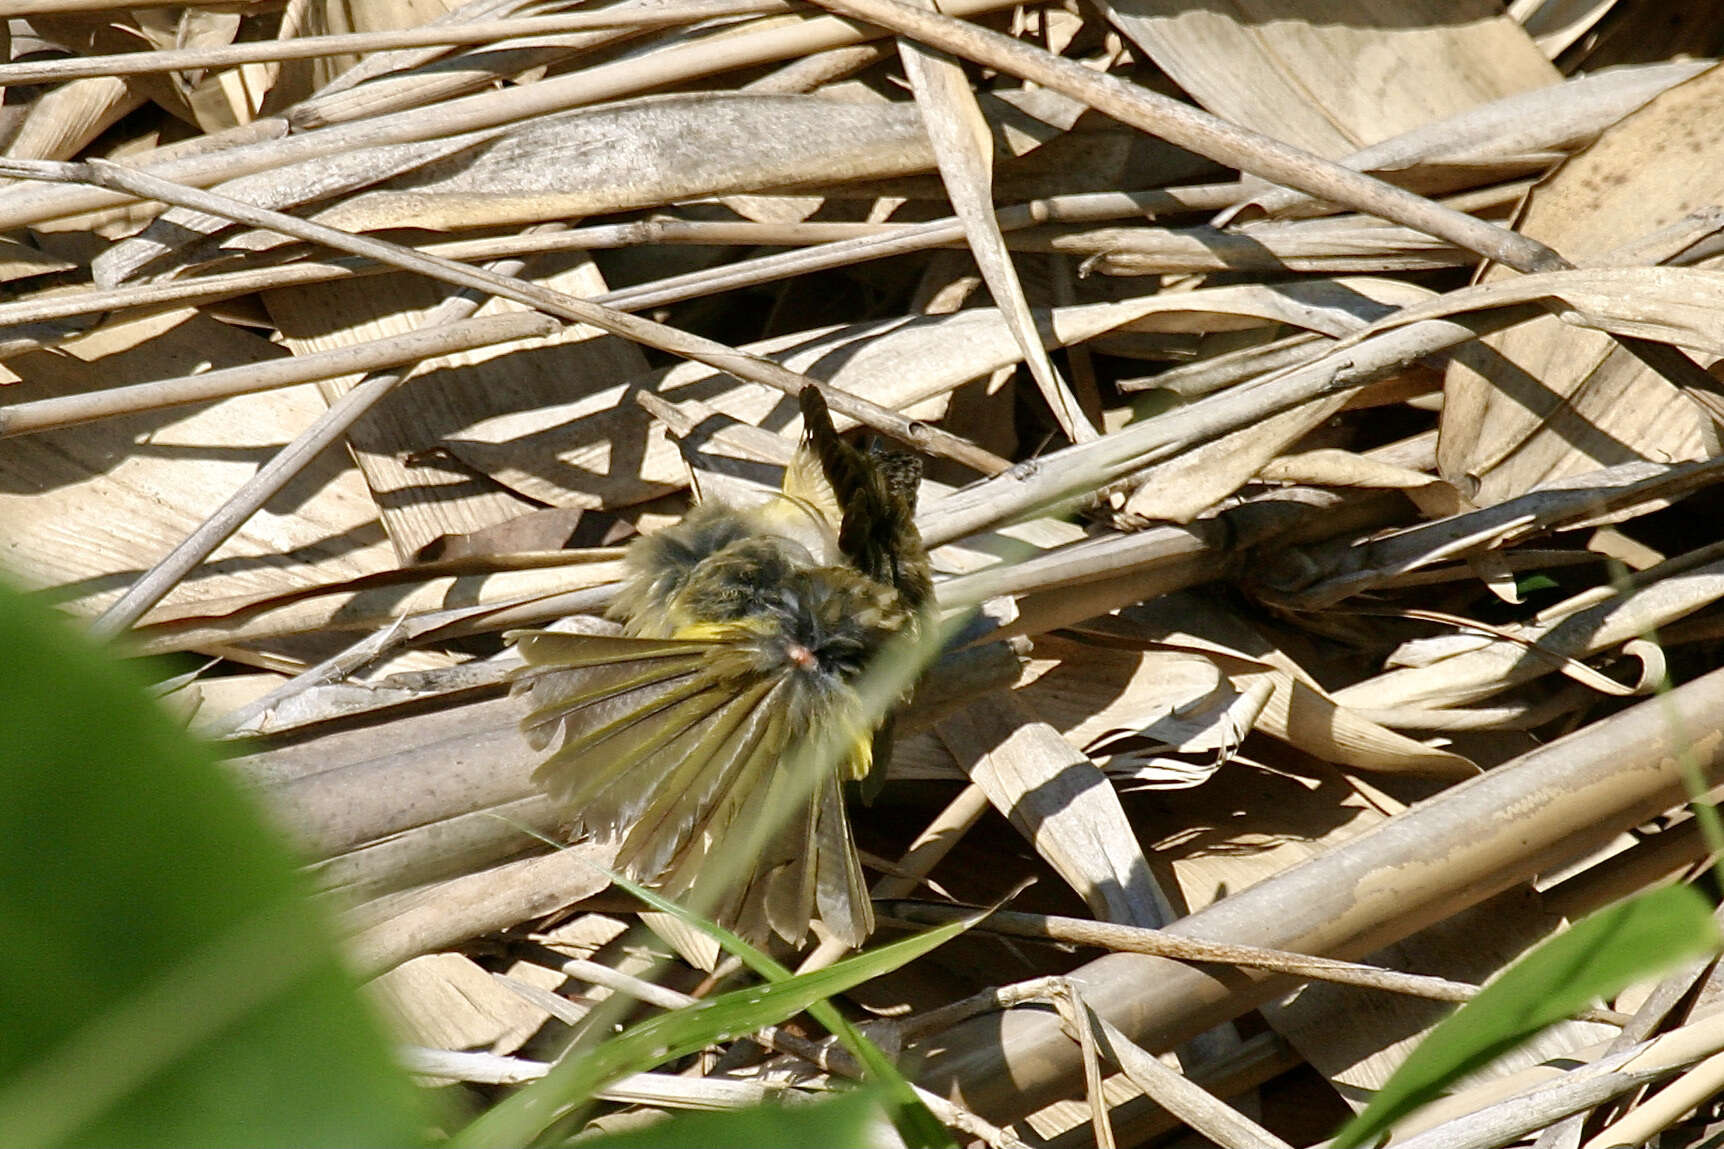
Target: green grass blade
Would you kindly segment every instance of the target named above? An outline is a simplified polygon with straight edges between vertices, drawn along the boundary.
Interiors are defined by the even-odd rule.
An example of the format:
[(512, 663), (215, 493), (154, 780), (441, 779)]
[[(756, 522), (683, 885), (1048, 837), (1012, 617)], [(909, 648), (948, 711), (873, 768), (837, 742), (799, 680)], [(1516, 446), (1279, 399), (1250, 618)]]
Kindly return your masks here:
[[(831, 1003), (823, 999), (811, 1005), (808, 1012), (832, 1033), (860, 1062), (868, 1079), (879, 1087), (892, 1116), (892, 1121), (910, 1149), (937, 1149), (953, 1143), (945, 1127), (932, 1114), (894, 1064)], [(781, 982), (793, 978), (793, 972), (737, 934), (620, 875), (611, 874), (614, 882), (650, 905), (711, 936), (755, 972), (770, 982)], [(965, 929), (985, 915), (979, 914), (970, 922), (961, 923)]]
[(640, 1072), (721, 1041), (781, 1023), (826, 998), (891, 971), (932, 950), (964, 930), (968, 923), (959, 922), (853, 956), (822, 970), (793, 976), (784, 981), (737, 990), (651, 1018), (596, 1046), (563, 1059), (542, 1080), (492, 1108), (456, 1136), (452, 1145), (478, 1147), (524, 1145), (543, 1132), (566, 1107), (584, 1102), (605, 1085), (631, 1073)]
[(1706, 901), (1690, 887), (1674, 886), (1644, 894), (1587, 916), (1566, 931), (1536, 946), (1428, 1035), (1371, 1101), (1335, 1138), (1336, 1149), (1368, 1145), (1395, 1122), (1435, 1097), (1449, 1084), (1520, 1044), (1543, 1028), (1635, 982), (1699, 955), (1719, 952), (1722, 938)]

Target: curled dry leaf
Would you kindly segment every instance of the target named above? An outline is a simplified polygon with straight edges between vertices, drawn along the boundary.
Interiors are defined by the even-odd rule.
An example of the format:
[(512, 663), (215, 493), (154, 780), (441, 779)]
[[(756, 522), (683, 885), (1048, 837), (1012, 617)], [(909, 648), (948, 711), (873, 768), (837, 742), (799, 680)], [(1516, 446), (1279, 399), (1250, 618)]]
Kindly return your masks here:
[(1405, 772), (1460, 779), (1477, 773), (1477, 767), (1461, 755), (1420, 743), (1355, 713), (1325, 691), (1294, 662), (1236, 616), (1192, 596), (1165, 597), (1155, 609), (1141, 608), (1078, 632), (1092, 635), (1102, 649), (1068, 653), (1069, 670), (1050, 671), (1029, 688), (1031, 698), (1046, 692), (1049, 704), (1077, 721), (1066, 733), (1085, 746), (1112, 729), (1128, 729), (1152, 738), (1156, 720), (1187, 706), (1200, 706), (1220, 685), (1188, 681), (1182, 698), (1170, 687), (1168, 667), (1187, 667), (1193, 658), (1205, 659), (1246, 703), (1246, 710), (1234, 710), (1231, 702), (1213, 717), (1208, 749), (1224, 750), (1230, 720), (1255, 707), (1251, 725), (1322, 760), (1371, 771)]
[(1336, 692), (1338, 702), (1372, 710), (1398, 707), (1440, 709), (1479, 701), (1550, 673), (1564, 671), (1567, 661), (1608, 651), (1718, 601), (1724, 594), (1724, 564), (1716, 560), (1696, 564), (1685, 555), (1637, 576), (1631, 587), (1600, 602), (1589, 592), (1547, 613), (1551, 619), (1514, 629), (1515, 641), (1499, 639), (1463, 649), (1417, 667), (1391, 670)]
[(1638, 461), (1545, 483), (1514, 499), (1381, 534), (1377, 539), (1319, 543), (1258, 572), (1262, 589), (1284, 603), (1304, 609), (1318, 609), (1387, 583), (1404, 574), (1447, 559), (1480, 555), (1556, 531), (1607, 523), (1638, 514), (1715, 482), (1724, 460), (1714, 459), (1670, 466)]
[[(1256, 723), (1275, 688), (1268, 681), (1255, 681), (1242, 691), (1212, 661), (1194, 653), (1170, 650), (1144, 652), (1127, 671), (1137, 672), (1112, 704), (1097, 705), (1096, 691), (1084, 689), (1098, 678), (1110, 679), (1108, 658), (1080, 650), (1070, 665), (1083, 668), (1081, 674), (1067, 675), (1059, 666), (1038, 678), (1025, 694), (1046, 708), (1057, 704), (1083, 715), (1078, 724), (1063, 731), (1068, 740), (1086, 750), (1110, 777), (1132, 789), (1176, 789), (1201, 784), (1235, 756), (1242, 741)], [(1071, 712), (1060, 715), (1070, 722)]]

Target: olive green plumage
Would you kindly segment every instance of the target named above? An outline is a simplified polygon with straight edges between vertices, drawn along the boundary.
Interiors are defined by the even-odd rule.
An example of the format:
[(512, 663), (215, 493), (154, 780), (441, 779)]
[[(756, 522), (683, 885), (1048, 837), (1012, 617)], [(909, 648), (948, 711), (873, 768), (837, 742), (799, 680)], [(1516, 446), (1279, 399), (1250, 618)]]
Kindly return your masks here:
[[(909, 455), (853, 447), (836, 433), (819, 392), (809, 387), (801, 396), (806, 431), (780, 497), (753, 509), (703, 503), (676, 525), (636, 541), (627, 552), (628, 576), (612, 608), (626, 632), (616, 636), (527, 631), (513, 636), (525, 663), (515, 682), (532, 707), (522, 726), (535, 747), (555, 747), (534, 777), (568, 812), (576, 831), (619, 843), (617, 867), (641, 880), (756, 939), (771, 932), (797, 942), (815, 917), (836, 937), (857, 945), (872, 928), (872, 918), (843, 803), (842, 779), (863, 779), (884, 762), (884, 748), (853, 684), (888, 640), (916, 632), (933, 594), (928, 562), (913, 520), (920, 463)], [(820, 746), (838, 746), (837, 763), (814, 761)]]

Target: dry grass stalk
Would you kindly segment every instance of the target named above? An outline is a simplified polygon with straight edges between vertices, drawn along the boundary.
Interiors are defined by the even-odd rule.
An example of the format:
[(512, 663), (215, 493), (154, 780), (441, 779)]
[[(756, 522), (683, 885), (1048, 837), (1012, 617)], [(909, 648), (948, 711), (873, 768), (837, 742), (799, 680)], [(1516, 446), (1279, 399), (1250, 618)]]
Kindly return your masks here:
[(716, 17), (758, 15), (786, 10), (780, 0), (718, 0), (665, 6), (442, 25), (396, 31), (301, 37), (294, 40), (214, 48), (193, 48), (16, 64), (0, 65), (0, 85), (35, 85), (85, 78), (225, 68), (245, 64), (433, 46), (486, 45), (498, 41), (596, 28), (677, 25)]

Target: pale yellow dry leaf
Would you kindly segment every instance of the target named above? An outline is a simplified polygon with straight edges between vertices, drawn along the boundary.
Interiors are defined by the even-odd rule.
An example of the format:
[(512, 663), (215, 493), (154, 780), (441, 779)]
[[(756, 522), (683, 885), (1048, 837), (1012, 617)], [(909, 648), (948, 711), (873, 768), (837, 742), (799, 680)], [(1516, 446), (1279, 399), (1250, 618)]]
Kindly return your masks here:
[[(444, 456), (445, 440), (460, 429), (507, 411), (533, 411), (556, 403), (570, 393), (572, 380), (601, 386), (642, 374), (646, 365), (638, 346), (572, 325), (549, 339), (525, 341), (418, 364), (411, 381), (386, 399), (348, 435), (377, 499), (383, 520), (402, 560), (412, 559), (437, 538), (472, 534), (531, 510), (534, 505), (503, 486), (488, 482)], [(266, 303), (290, 347), (299, 350), (322, 350), (417, 328), (444, 295), (441, 288), (415, 276), (396, 275), (267, 293)], [(605, 285), (594, 264), (583, 258), (545, 280), (548, 285), (583, 297), (603, 292)], [(492, 299), (479, 314), (524, 310), (519, 304)], [(335, 380), (323, 386), (330, 397), (344, 393), (355, 380)]]
[[(313, 387), (301, 387), (240, 397), (189, 411), (161, 411), (13, 440), (0, 453), (0, 521), (7, 523), (9, 569), (29, 585), (45, 589), (77, 613), (90, 615), (110, 601), (230, 496), (269, 457), (325, 408)], [(353, 578), (392, 568), (394, 561), (358, 472), (333, 452), (306, 470), (297, 482), (250, 521), (167, 600), (180, 605), (233, 595), (278, 594), (325, 579)], [(100, 388), (106, 384), (190, 373), (202, 366), (233, 366), (279, 356), (282, 350), (254, 334), (185, 310), (105, 326), (54, 353), (36, 352), (11, 358), (7, 366), (24, 381), (7, 390), (19, 400)]]
[(124, 80), (111, 76), (70, 81), (47, 91), (32, 103), (18, 132), (6, 146), (4, 154), (10, 158), (63, 160), (72, 158), (110, 126), (144, 102), (144, 93)]
[(1329, 157), (1344, 156), (1369, 144), (1513, 93), (1555, 83), (1561, 78), (1525, 32), (1489, 0), (1409, 0), (1386, 7), (1364, 0), (1336, 0), (1317, 9), (1289, 0), (1216, 0), (1197, 7), (1164, 0), (1114, 0), (1102, 6), (1111, 20), (1202, 106), (1226, 119)]
[[(1366, 710), (1450, 708), (1477, 702), (1553, 673), (1569, 673), (1566, 663), (1618, 648), (1709, 605), (1724, 595), (1724, 563), (1712, 562), (1687, 568), (1680, 556), (1666, 564), (1671, 572), (1663, 578), (1658, 567), (1641, 575), (1645, 583), (1622, 595), (1582, 593), (1531, 625), (1502, 629), (1507, 637), (1487, 637), (1481, 646), (1466, 640), (1417, 666), (1390, 670), (1334, 692), (1340, 704)], [(1625, 688), (1613, 683), (1612, 693), (1650, 690), (1655, 684), (1642, 672), (1640, 680)]]
[(1320, 855), (1382, 823), (1399, 805), (1384, 805), (1381, 795), (1339, 775), (1316, 779), (1242, 767), (1208, 785), (1157, 794), (1154, 806), (1134, 807), (1134, 822), (1158, 874), (1167, 874), (1189, 913), (1196, 911), (1286, 869)]
[[(509, 1041), (512, 1034), (536, 1029), (549, 1015), (509, 989), (464, 954), (440, 953), (413, 958), (368, 983), (366, 988), (399, 1040), (436, 1049), (469, 1049), (477, 1047), (518, 1046), (519, 1040)], [(551, 990), (566, 979), (561, 973), (516, 962), (509, 974)]]
[[(1439, 453), (1440, 472), (1483, 506), (1516, 496), (1547, 480), (1638, 459), (1667, 462), (1704, 457), (1717, 449), (1709, 420), (1670, 385), (1604, 335), (1576, 330), (1551, 317), (1520, 326), (1458, 351), (1447, 376)], [(1628, 237), (1649, 234), (1724, 198), (1724, 153), (1719, 126), (1724, 105), (1724, 71), (1715, 68), (1669, 90), (1618, 123), (1533, 192), (1519, 228), (1579, 264), (1599, 256)], [(1498, 270), (1486, 282), (1500, 284), (1513, 277)]]
[(1125, 924), (1160, 926), (1173, 920), (1172, 908), (1154, 880), (1114, 790), (1100, 770), (1037, 715), (1028, 702), (1008, 693), (985, 698), (936, 724), (936, 731), (955, 759), (1045, 859), (1083, 897), (1097, 917)]
[[(198, 125), (207, 132), (216, 132), (250, 123), (261, 103), (262, 91), (248, 91), (244, 76), (239, 70), (223, 69), (196, 73), (174, 73), (169, 76), (197, 118)], [(241, 26), (240, 13), (189, 7), (180, 13), (172, 46), (181, 48), (222, 47), (232, 44)]]

